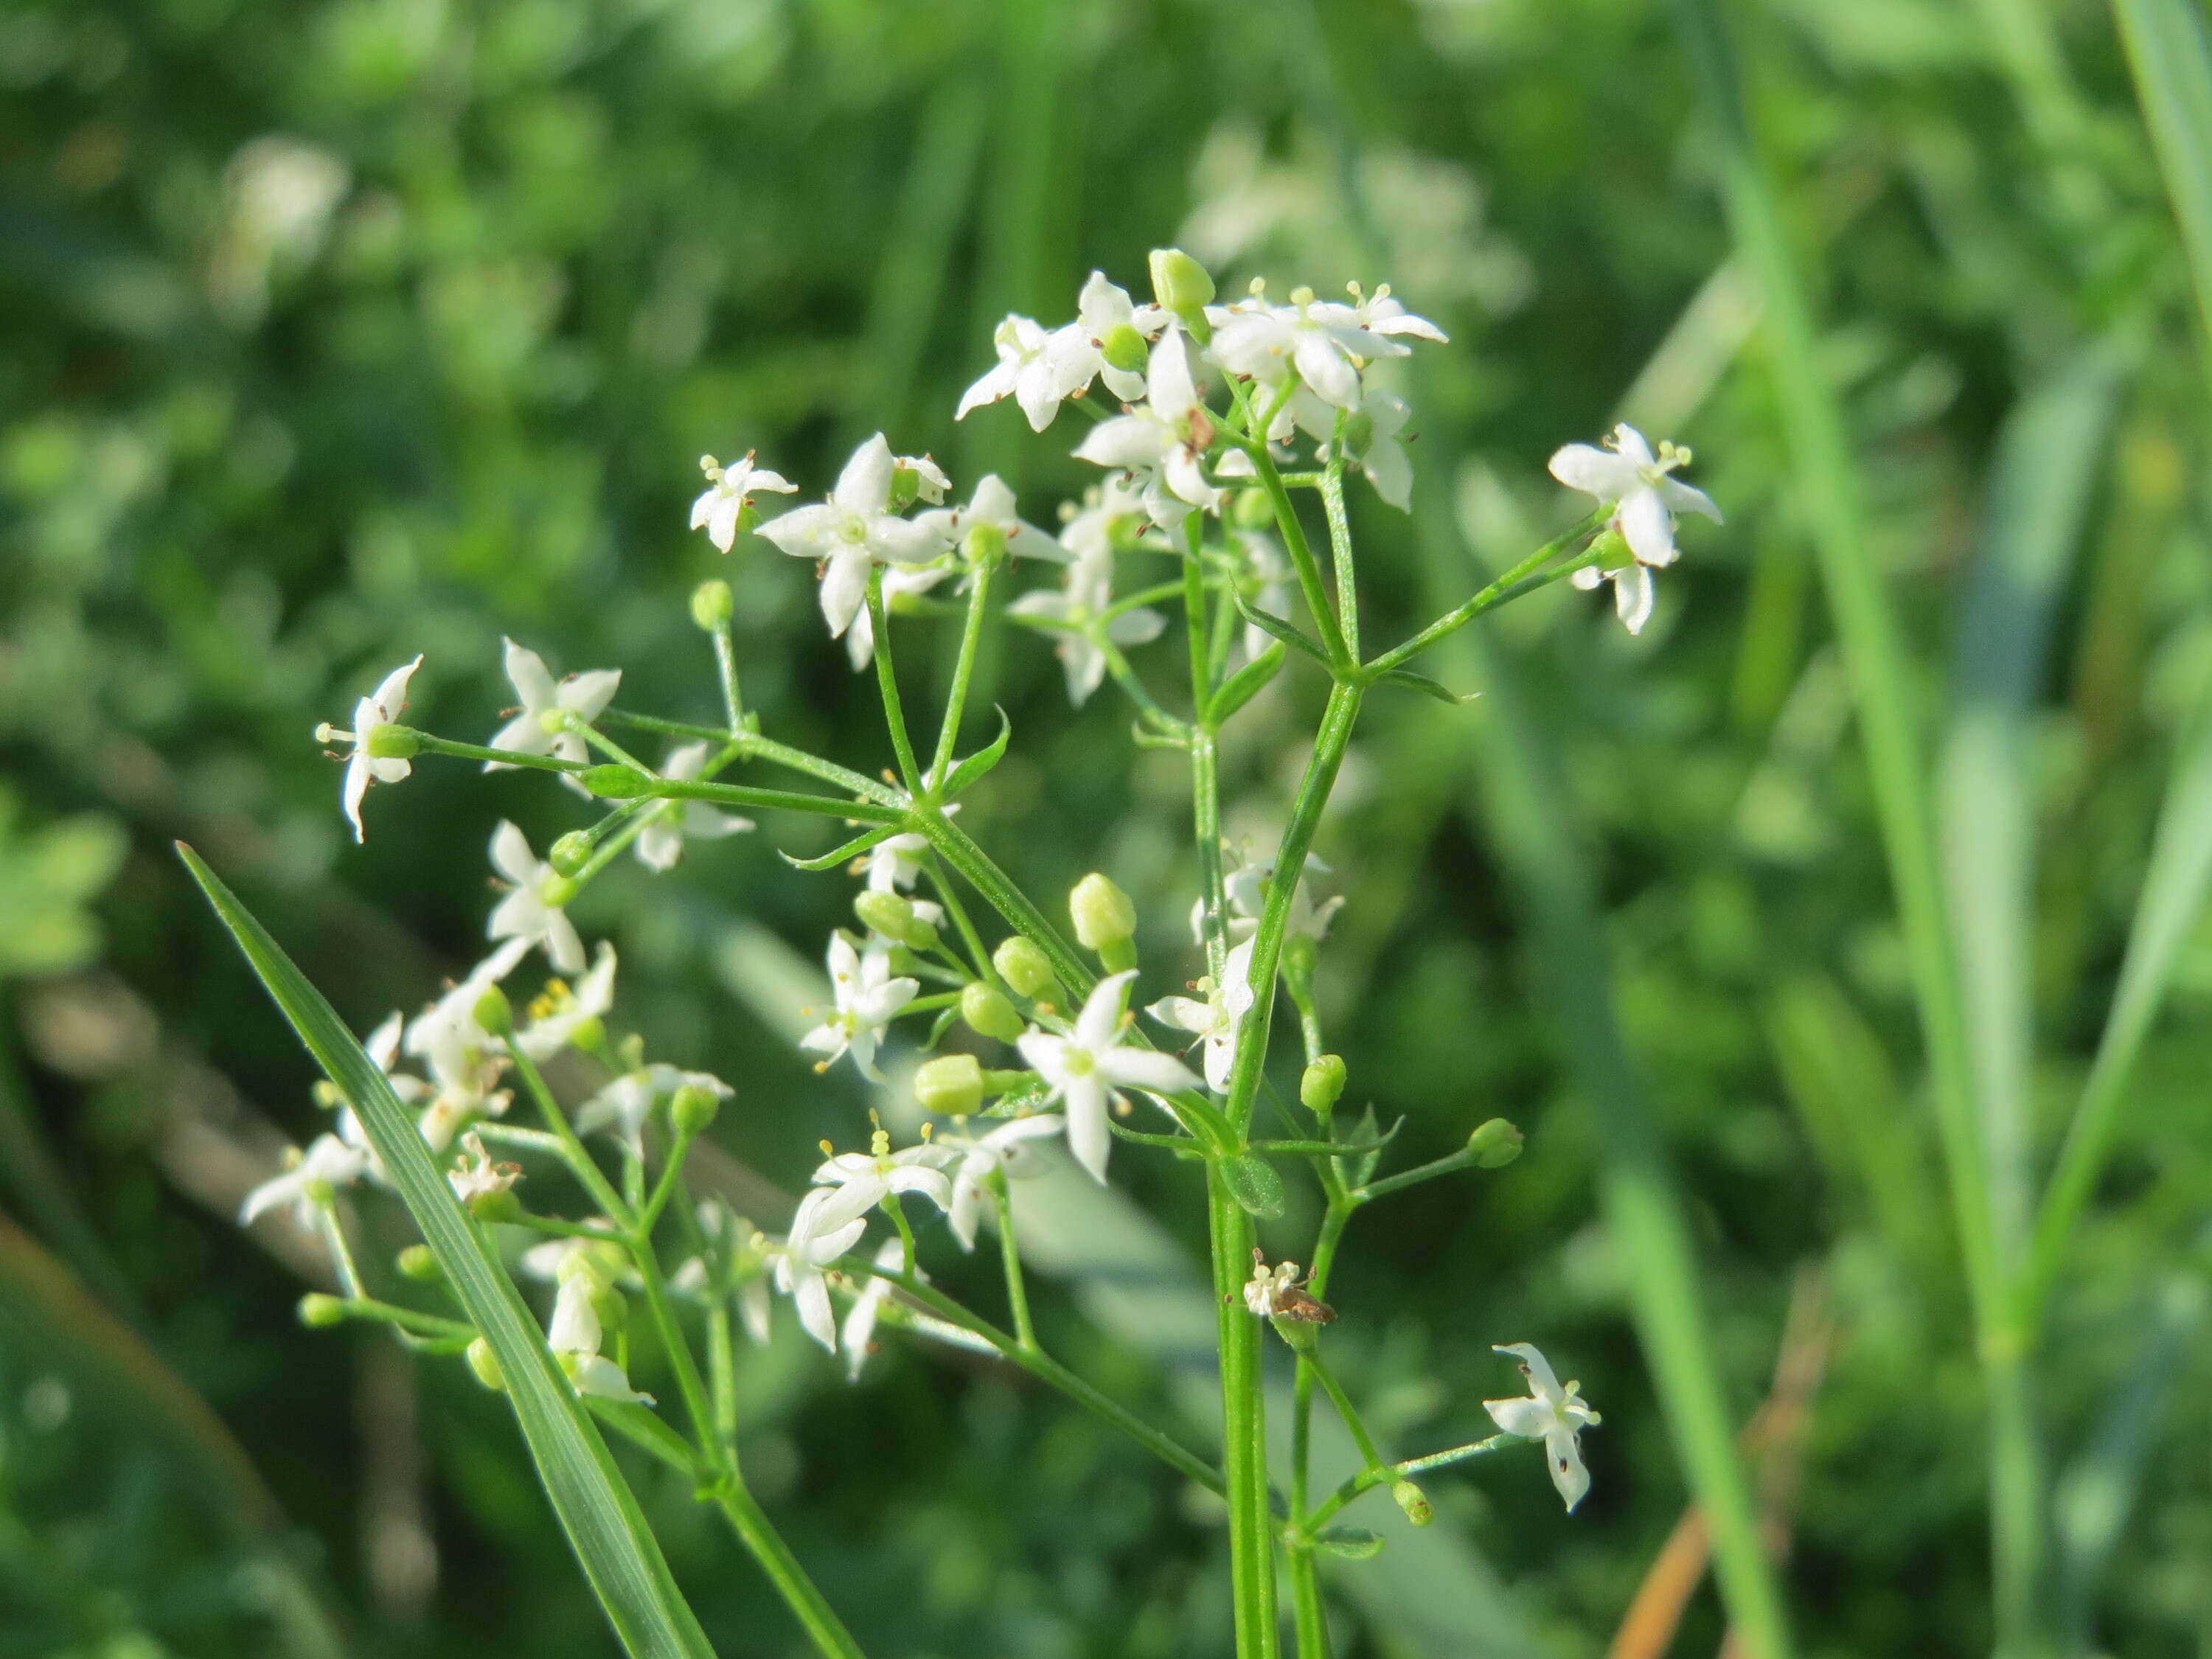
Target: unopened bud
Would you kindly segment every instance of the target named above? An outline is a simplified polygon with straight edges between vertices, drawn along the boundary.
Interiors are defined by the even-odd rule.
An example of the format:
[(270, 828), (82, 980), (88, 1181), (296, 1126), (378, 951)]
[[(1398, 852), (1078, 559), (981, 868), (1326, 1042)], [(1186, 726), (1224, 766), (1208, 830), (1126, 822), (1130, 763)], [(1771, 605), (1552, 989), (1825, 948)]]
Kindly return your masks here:
[(653, 781), (637, 767), (615, 763), (606, 763), (588, 768), (574, 775), (588, 792), (595, 797), (607, 799), (633, 799), (648, 794)]
[(939, 1056), (924, 1063), (915, 1073), (915, 1091), (918, 1102), (929, 1112), (954, 1116), (970, 1115), (979, 1109), (984, 1095), (981, 1066), (972, 1054), (957, 1054)]
[(1003, 941), (994, 952), (993, 963), (1000, 975), (1018, 994), (1033, 1000), (1051, 997), (1060, 989), (1049, 960), (1041, 947), (1022, 935), (1012, 935)]
[(1124, 373), (1139, 373), (1146, 368), (1149, 360), (1149, 347), (1143, 335), (1130, 323), (1118, 323), (1109, 330), (1100, 343), (1101, 355), (1108, 365)]
[(1231, 511), (1231, 522), (1237, 528), (1249, 531), (1262, 530), (1273, 526), (1275, 521), (1273, 502), (1263, 489), (1251, 488), (1238, 492)]
[(339, 1297), (324, 1293), (311, 1292), (301, 1297), (297, 1305), (298, 1316), (304, 1325), (315, 1328), (326, 1328), (343, 1323), (349, 1315), (346, 1303)]
[(699, 584), (691, 595), (690, 604), (690, 614), (696, 626), (709, 634), (718, 633), (728, 626), (733, 613), (733, 594), (728, 583), (719, 579), (710, 579)]
[(436, 1283), (443, 1278), (443, 1271), (434, 1253), (427, 1244), (418, 1243), (400, 1249), (396, 1259), (396, 1268), (403, 1277), (418, 1283)]
[(1083, 878), (1070, 892), (1069, 908), (1077, 939), (1085, 947), (1105, 956), (1112, 946), (1126, 945), (1134, 933), (1136, 917), (1133, 903), (1127, 895), (1106, 876), (1095, 872)]
[(479, 1336), (469, 1343), (465, 1351), (466, 1363), (476, 1378), (483, 1388), (496, 1394), (506, 1391), (503, 1373), (489, 1342), (485, 1338)]
[(548, 852), (548, 863), (557, 874), (568, 878), (576, 876), (589, 860), (594, 852), (594, 840), (587, 830), (572, 830), (562, 835), (553, 842)]
[(1216, 289), (1211, 276), (1199, 262), (1178, 248), (1153, 249), (1148, 263), (1156, 301), (1163, 307), (1182, 317), (1194, 312), (1202, 314), (1203, 307), (1215, 298)]
[(720, 1109), (721, 1096), (714, 1090), (699, 1084), (687, 1083), (678, 1087), (670, 1100), (671, 1120), (677, 1133), (688, 1139), (703, 1133), (714, 1122)]
[(939, 940), (935, 926), (918, 914), (913, 902), (895, 893), (868, 889), (855, 897), (854, 912), (863, 924), (878, 935), (921, 952), (934, 948)]
[(1325, 1054), (1316, 1058), (1303, 1071), (1298, 1091), (1303, 1105), (1317, 1115), (1330, 1113), (1345, 1090), (1347, 1073), (1345, 1061), (1335, 1054)]
[(1401, 1480), (1394, 1484), (1391, 1489), (1393, 1498), (1411, 1523), (1417, 1527), (1425, 1527), (1431, 1523), (1434, 1517), (1432, 1507), (1421, 1489), (1412, 1481)]
[(963, 1018), (972, 1029), (983, 1035), (1011, 1043), (1024, 1034), (1027, 1024), (1006, 996), (989, 985), (980, 981), (971, 982), (963, 989), (960, 1003)]
[(477, 1024), (488, 1034), (496, 1036), (506, 1036), (513, 1030), (513, 1012), (510, 1000), (499, 985), (488, 985), (479, 997), (472, 1012)]
[(420, 738), (411, 731), (389, 724), (382, 724), (371, 727), (363, 747), (371, 757), (380, 759), (410, 760), (421, 753)]
[(1510, 1164), (1521, 1154), (1524, 1138), (1517, 1127), (1505, 1120), (1494, 1118), (1481, 1124), (1471, 1135), (1468, 1143), (1468, 1150), (1478, 1165), (1486, 1168), (1500, 1168)]

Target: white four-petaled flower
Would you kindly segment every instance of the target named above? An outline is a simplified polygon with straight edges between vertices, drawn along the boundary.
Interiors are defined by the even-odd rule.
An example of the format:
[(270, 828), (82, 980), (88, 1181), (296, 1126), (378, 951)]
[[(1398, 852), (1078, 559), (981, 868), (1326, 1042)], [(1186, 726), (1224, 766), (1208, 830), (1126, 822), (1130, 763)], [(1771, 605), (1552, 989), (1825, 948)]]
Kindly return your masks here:
[(986, 1183), (995, 1173), (1015, 1178), (1040, 1172), (1042, 1165), (1035, 1154), (1034, 1143), (1064, 1132), (1066, 1121), (1058, 1114), (1041, 1114), (1008, 1119), (979, 1136), (959, 1133), (939, 1138), (938, 1144), (960, 1155), (952, 1176), (952, 1202), (947, 1212), (950, 1226), (964, 1250), (972, 1250), (975, 1245)]
[(731, 550), (754, 491), (793, 493), (798, 487), (775, 471), (756, 466), (754, 451), (741, 459), (725, 466), (710, 455), (702, 457), (700, 465), (709, 485), (694, 501), (690, 520), (692, 529), (704, 528), (714, 545), (726, 555)]
[(1173, 1056), (1122, 1042), (1124, 1011), (1133, 969), (1103, 978), (1089, 996), (1071, 1031), (1064, 1036), (1033, 1029), (1019, 1037), (1018, 1045), (1024, 1060), (1042, 1075), (1053, 1097), (1065, 1104), (1070, 1147), (1078, 1161), (1103, 1184), (1110, 1152), (1109, 1110), (1127, 1108), (1120, 1089), (1129, 1086), (1163, 1095), (1197, 1087), (1201, 1080)]
[(791, 1297), (805, 1330), (831, 1353), (836, 1351), (837, 1334), (825, 1267), (849, 1250), (866, 1231), (866, 1217), (855, 1218), (836, 1229), (825, 1231), (817, 1224), (823, 1207), (836, 1195), (837, 1188), (817, 1186), (801, 1201), (783, 1244), (769, 1247), (776, 1289)]
[(496, 828), (490, 843), (491, 864), (513, 886), (491, 913), (487, 929), (489, 938), (520, 939), (542, 945), (552, 963), (563, 973), (577, 975), (586, 971), (586, 959), (581, 939), (563, 908), (575, 891), (575, 884), (535, 855), (521, 830), (503, 819)]
[(1484, 1401), (1485, 1408), (1503, 1432), (1545, 1443), (1547, 1473), (1570, 1512), (1589, 1491), (1590, 1478), (1580, 1455), (1579, 1431), (1601, 1421), (1600, 1415), (1579, 1397), (1579, 1382), (1571, 1381), (1562, 1389), (1550, 1364), (1533, 1344), (1498, 1345), (1494, 1351), (1516, 1357), (1531, 1390), (1528, 1397)]
[(1152, 349), (1145, 403), (1095, 426), (1073, 452), (1075, 458), (1127, 471), (1141, 483), (1147, 514), (1163, 529), (1176, 526), (1191, 508), (1218, 512), (1227, 493), (1207, 480), (1201, 460), (1214, 441), (1214, 426), (1197, 389), (1185, 337), (1179, 329), (1170, 329)]
[(1075, 390), (1087, 389), (1094, 377), (1102, 377), (1115, 397), (1127, 402), (1145, 394), (1146, 348), (1172, 320), (1171, 314), (1155, 304), (1133, 305), (1128, 293), (1095, 270), (1079, 293), (1077, 320), (1055, 331), (1053, 343), (1062, 349), (1065, 371), (1077, 378)]
[[(635, 848), (640, 860), (656, 871), (665, 872), (679, 862), (686, 839), (717, 839), (754, 829), (754, 821), (696, 800), (672, 800), (661, 804), (640, 833)], [(712, 745), (703, 739), (672, 750), (661, 768), (661, 777), (674, 781), (696, 781), (704, 769)]]
[[(580, 765), (589, 758), (585, 739), (571, 727), (572, 720), (588, 723), (597, 719), (614, 697), (622, 677), (620, 670), (588, 671), (556, 681), (539, 654), (507, 639), (504, 641), (504, 670), (520, 701), (520, 711), (493, 737), (489, 746), (503, 751), (529, 755), (551, 755)], [(486, 762), (485, 770), (502, 769), (507, 763)]]
[(326, 722), (316, 728), (318, 742), (349, 741), (352, 745), (342, 782), (342, 809), (353, 827), (357, 845), (366, 840), (360, 807), (371, 782), (396, 782), (410, 775), (411, 765), (408, 759), (376, 757), (370, 749), (377, 728), (394, 722), (405, 706), (408, 684), (423, 659), (420, 653), (414, 660), (388, 673), (372, 694), (357, 701), (351, 731), (341, 730)]
[(1040, 589), (1024, 594), (1008, 607), (1009, 614), (1033, 619), (1060, 635), (1055, 649), (1062, 662), (1071, 702), (1079, 708), (1099, 686), (1109, 667), (1107, 643), (1118, 647), (1144, 644), (1158, 636), (1165, 626), (1164, 616), (1144, 606), (1111, 616), (1113, 561), (1110, 552), (1077, 557), (1067, 565), (1061, 589)]
[(370, 1156), (366, 1145), (337, 1133), (324, 1133), (312, 1141), (304, 1153), (289, 1152), (286, 1171), (256, 1186), (246, 1196), (239, 1212), (241, 1224), (250, 1224), (271, 1208), (290, 1204), (293, 1220), (301, 1230), (313, 1230), (328, 1195), (337, 1188), (350, 1185), (368, 1170)]
[(816, 1169), (812, 1179), (817, 1187), (835, 1189), (813, 1218), (814, 1229), (833, 1235), (854, 1219), (863, 1218), (890, 1195), (914, 1194), (928, 1198), (941, 1212), (949, 1210), (952, 1199), (951, 1186), (941, 1167), (955, 1155), (927, 1141), (892, 1152), (886, 1131), (874, 1131), (869, 1152), (833, 1154)]
[(994, 330), (993, 343), (999, 362), (965, 391), (956, 410), (956, 421), (976, 408), (1012, 395), (1035, 431), (1042, 433), (1050, 425), (1064, 399), (1088, 380), (1081, 359), (1089, 350), (1087, 341), (1079, 342), (1064, 331), (1050, 334), (1032, 319), (1010, 313)]
[(611, 1009), (617, 960), (613, 944), (602, 941), (589, 970), (572, 988), (556, 980), (550, 984), (544, 998), (531, 1006), (532, 1020), (515, 1033), (515, 1044), (532, 1060), (542, 1064), (570, 1043), (586, 1024), (602, 1018)]
[(823, 1070), (849, 1051), (858, 1069), (872, 1081), (883, 1081), (874, 1057), (890, 1022), (920, 991), (918, 980), (890, 974), (890, 952), (883, 948), (859, 951), (849, 936), (842, 931), (833, 934), (826, 956), (835, 1005), (820, 1024), (799, 1038), (799, 1047), (824, 1056), (816, 1069)]
[(574, 1126), (580, 1134), (606, 1129), (615, 1133), (635, 1154), (643, 1155), (642, 1130), (657, 1104), (686, 1086), (701, 1089), (721, 1100), (734, 1093), (729, 1085), (710, 1073), (682, 1070), (671, 1065), (657, 1063), (623, 1073), (611, 1080), (579, 1109)]
[(760, 532), (788, 555), (817, 560), (823, 568), (819, 604), (833, 638), (843, 634), (865, 602), (871, 573), (878, 561), (901, 564), (924, 564), (945, 551), (945, 539), (929, 526), (899, 516), (890, 507), (897, 463), (882, 434), (878, 434), (863, 444), (848, 460), (827, 501), (796, 508), (764, 525)]
[[(884, 1304), (895, 1286), (884, 1276), (868, 1275), (848, 1310), (838, 1338), (847, 1358), (848, 1381), (857, 1382), (865, 1360), (872, 1348), (873, 1333)], [(903, 1264), (903, 1241), (895, 1237), (884, 1241), (874, 1258), (874, 1266), (887, 1270), (897, 1270)], [(926, 1280), (927, 1276), (916, 1267), (915, 1277)]]
[(1249, 981), (1254, 940), (1247, 939), (1227, 952), (1223, 975), (1218, 982), (1208, 977), (1197, 984), (1204, 1000), (1172, 995), (1152, 1005), (1146, 1012), (1160, 1023), (1197, 1036), (1204, 1044), (1204, 1068), (1208, 1088), (1218, 1093), (1225, 1091), (1234, 1066), (1237, 1027), (1255, 1000)]
[(1608, 579), (1615, 584), (1618, 614), (1632, 635), (1639, 633), (1651, 614), (1654, 599), (1651, 570), (1672, 565), (1679, 556), (1674, 536), (1676, 514), (1691, 511), (1722, 522), (1721, 512), (1709, 496), (1669, 475), (1692, 460), (1691, 452), (1663, 441), (1656, 453), (1640, 432), (1625, 422), (1617, 425), (1604, 447), (1577, 443), (1563, 447), (1552, 456), (1548, 471), (1562, 483), (1613, 505), (1608, 526), (1618, 532), (1633, 558), (1613, 568), (1587, 566), (1576, 570), (1571, 579), (1576, 586), (1590, 590)]

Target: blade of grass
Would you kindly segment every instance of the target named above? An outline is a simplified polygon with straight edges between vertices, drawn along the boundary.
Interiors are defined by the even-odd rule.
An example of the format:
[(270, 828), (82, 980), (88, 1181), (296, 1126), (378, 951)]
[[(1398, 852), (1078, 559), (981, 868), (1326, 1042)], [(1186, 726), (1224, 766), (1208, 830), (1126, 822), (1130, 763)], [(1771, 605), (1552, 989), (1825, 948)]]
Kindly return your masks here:
[(678, 1587), (636, 1501), (551, 1355), (539, 1327), (504, 1269), (491, 1255), (389, 1084), (331, 1006), (236, 897), (192, 850), (179, 844), (179, 854), (270, 994), (325, 1074), (343, 1092), (466, 1315), (489, 1344), (546, 1494), (619, 1640), (635, 1659), (712, 1659), (713, 1650)]
[(2087, 1448), (2058, 1483), (2054, 1505), (2062, 1613), (2069, 1652), (2083, 1656), (2094, 1650), (2092, 1600), (2133, 1510), (2171, 1390), (2187, 1361), (2208, 1309), (2208, 1286), (2202, 1273), (2185, 1269), (2167, 1275), (2154, 1296), (2145, 1336)]
[(2027, 1385), (2026, 1348), (2000, 1263), (1957, 964), (1941, 878), (1909, 668), (1871, 547), (1863, 489), (1837, 392), (1824, 372), (1808, 289), (1749, 128), (1732, 47), (1716, 0), (1674, 0), (1679, 32), (1719, 149), (1723, 199), (1735, 240), (1760, 288), (1785, 436), (1814, 532), (1815, 555), (1850, 678), (1888, 866), (1907, 949), (1987, 1395), (1997, 1650), (2008, 1655), (2033, 1650), (2039, 1626), (2044, 1559), (2039, 1442)]
[(2035, 813), (2031, 722), (2048, 658), (2054, 617), (2069, 575), (2115, 410), (2118, 380), (2109, 355), (2092, 348), (2076, 353), (2009, 413), (1997, 441), (1979, 544), (1959, 611), (1938, 781), (1942, 850), (1984, 1155), (1990, 1170), (1991, 1223), (2002, 1273), (2017, 1275), (2032, 1215), (2035, 1174), (2032, 1103)]
[(2168, 194), (2186, 247), (2204, 334), (2205, 374), (2212, 377), (2212, 46), (2203, 7), (2197, 0), (2114, 0), (2113, 9)]
[(2212, 891), (2212, 708), (2199, 709), (2193, 729), (2180, 747), (2173, 778), (2160, 815), (2112, 1007), (2090, 1073), (2053, 1170), (2037, 1219), (2022, 1318), (2039, 1321), (2053, 1279), (2106, 1164), (2137, 1061), (2186, 943)]

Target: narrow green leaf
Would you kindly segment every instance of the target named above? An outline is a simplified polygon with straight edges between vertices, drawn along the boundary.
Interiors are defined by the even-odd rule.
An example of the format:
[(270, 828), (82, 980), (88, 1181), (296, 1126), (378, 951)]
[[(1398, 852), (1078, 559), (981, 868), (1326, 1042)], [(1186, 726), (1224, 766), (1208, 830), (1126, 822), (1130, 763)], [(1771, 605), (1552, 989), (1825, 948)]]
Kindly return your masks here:
[(1237, 610), (1245, 620), (1280, 641), (1318, 661), (1327, 664), (1328, 659), (1323, 647), (1287, 620), (1253, 607), (1240, 596), (1237, 599)]
[(1334, 1555), (1350, 1559), (1369, 1559), (1382, 1553), (1385, 1541), (1382, 1535), (1366, 1528), (1350, 1526), (1333, 1526), (1322, 1530), (1315, 1538), (1316, 1547)]
[(1002, 707), (996, 707), (1001, 724), (1000, 734), (993, 743), (957, 763), (945, 786), (942, 798), (948, 800), (954, 799), (994, 769), (1005, 756), (1011, 736), (1011, 723)]
[(872, 829), (826, 854), (812, 859), (800, 859), (779, 852), (787, 863), (797, 869), (811, 872), (819, 872), (835, 869), (866, 853), (898, 831), (896, 825), (886, 825)]
[(2028, 1306), (2031, 1316), (2039, 1309), (2106, 1161), (2136, 1066), (2188, 939), (2212, 893), (2212, 708), (2201, 709), (2182, 748), (2159, 820), (2116, 991), (2096, 1056), (2037, 1216)]
[(1376, 678), (1376, 684), (1416, 691), (1455, 708), (1474, 700), (1480, 693), (1457, 694), (1437, 680), (1413, 671), (1400, 668), (1386, 671)]
[(1266, 1159), (1249, 1152), (1225, 1161), (1223, 1166), (1224, 1177), (1240, 1206), (1255, 1216), (1270, 1219), (1280, 1217), (1286, 1211), (1286, 1191), (1279, 1175)]
[(2165, 184), (2187, 249), (2208, 352), (2212, 352), (2212, 49), (2202, 0), (2114, 0), (2114, 8), (2137, 92), (2153, 139)]
[(386, 1079), (326, 1001), (228, 889), (191, 849), (179, 843), (179, 852), (283, 1012), (325, 1073), (346, 1097), (466, 1315), (493, 1348), (524, 1437), (550, 1503), (619, 1640), (637, 1659), (713, 1659), (713, 1650), (678, 1588), (641, 1510), (547, 1347), (538, 1323), (505, 1271), (488, 1249)]
[(2069, 580), (2117, 402), (2118, 375), (2110, 353), (2081, 349), (2014, 407), (1999, 434), (1978, 545), (1959, 611), (1938, 782), (1939, 832), (1977, 1105), (1990, 1181), (1991, 1221), (2008, 1273), (2017, 1272), (2029, 1224), (2034, 1183), (2032, 1000), (2035, 811), (2030, 726), (2046, 664), (2054, 616)]
[(1280, 642), (1269, 646), (1220, 685), (1206, 714), (1209, 722), (1218, 727), (1237, 713), (1278, 674), (1285, 656)]

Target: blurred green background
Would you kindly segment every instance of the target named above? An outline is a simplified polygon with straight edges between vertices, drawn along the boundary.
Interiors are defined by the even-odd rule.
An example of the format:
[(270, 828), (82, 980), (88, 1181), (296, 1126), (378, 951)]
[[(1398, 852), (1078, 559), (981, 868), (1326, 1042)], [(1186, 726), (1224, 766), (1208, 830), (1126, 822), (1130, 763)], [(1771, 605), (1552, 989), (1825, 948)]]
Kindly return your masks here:
[[(875, 696), (821, 635), (811, 580), (762, 542), (723, 560), (684, 526), (702, 451), (763, 461), (825, 488), (848, 448), (876, 428), (1024, 490), (1032, 517), (1086, 481), (1006, 405), (954, 425), (1007, 309), (1072, 315), (1094, 265), (1138, 288), (1150, 247), (1179, 239), (1235, 289), (1386, 279), (1452, 333), (1411, 386), (1418, 518), (1360, 503), (1372, 639), (1465, 594), (1562, 521), (1541, 464), (1622, 416), (1699, 451), (1697, 477), (1730, 514), (1687, 538), (1654, 626), (1636, 641), (1598, 600), (1555, 590), (1491, 630), (1484, 654), (1428, 664), (1462, 689), (1516, 691), (1447, 710), (1377, 700), (1320, 842), (1347, 897), (1322, 988), (1355, 1102), (1401, 1116), (1407, 1159), (1437, 1156), (1493, 1114), (1528, 1132), (1522, 1162), (1480, 1182), (1437, 1183), (1371, 1212), (1355, 1229), (1334, 1298), (1358, 1329), (1339, 1362), (1400, 1455), (1487, 1431), (1479, 1401), (1512, 1390), (1492, 1342), (1534, 1340), (1605, 1411), (1590, 1499), (1571, 1520), (1531, 1458), (1431, 1486), (1440, 1524), (1376, 1562), (1334, 1564), (1340, 1652), (1373, 1656), (1713, 1652), (1725, 1621), (1690, 1574), (1651, 1577), (1686, 1490), (1631, 1324), (1631, 1279), (1596, 1215), (1602, 1120), (1563, 1063), (1492, 813), (1508, 721), (1565, 782), (1559, 840), (1589, 857), (1614, 957), (1616, 1002), (1678, 1168), (1712, 1307), (1711, 1342), (1739, 1421), (1770, 1396), (1759, 1485), (1782, 1535), (1802, 1647), (1814, 1655), (1984, 1652), (1991, 1636), (1983, 1397), (1891, 887), (1839, 654), (1814, 567), (1824, 499), (1787, 447), (1774, 338), (1714, 185), (1723, 159), (1669, 14), (1625, 0), (14, 0), (0, 12), (0, 1655), (598, 1655), (611, 1650), (501, 1407), (449, 1361), (416, 1364), (368, 1330), (311, 1334), (293, 1299), (322, 1270), (282, 1235), (249, 1236), (229, 1216), (287, 1140), (316, 1128), (308, 1064), (194, 895), (168, 843), (198, 846), (362, 1030), (479, 949), (491, 825), (511, 815), (542, 845), (583, 810), (561, 793), (453, 765), (374, 801), (365, 849), (343, 836), (335, 771), (310, 739), (392, 663), (426, 653), (413, 714), (480, 740), (508, 697), (497, 659), (503, 632), (557, 669), (622, 665), (623, 703), (711, 716), (711, 667), (683, 597), (708, 574), (736, 587), (748, 694), (772, 731), (857, 765), (879, 765)], [(2038, 1169), (2095, 1049), (2178, 742), (2212, 687), (2204, 374), (2189, 273), (2112, 18), (2097, 4), (1928, 0), (1738, 6), (1742, 74), (1865, 484), (1869, 542), (1905, 628), (1895, 695), (1932, 711), (1972, 684), (1976, 616), (2017, 645), (2027, 818), (2042, 848), (2019, 959), (2042, 1045), (2015, 1131)], [(1090, 1421), (976, 1361), (887, 1342), (858, 1389), (787, 1327), (745, 1372), (746, 1461), (765, 1498), (872, 1654), (1206, 1656), (1227, 1651), (1219, 1517)], [(2195, 915), (2035, 1370), (2051, 1505), (2053, 1644), (2070, 1652), (2193, 1655), (2212, 1644), (2212, 1367), (2199, 1231), (2212, 1202), (2212, 939)], [(794, 1188), (872, 1099), (844, 1073), (817, 1081), (791, 1046), (811, 962), (850, 883), (791, 872), (775, 854), (823, 848), (790, 828), (695, 849), (674, 877), (603, 882), (578, 916), (624, 963), (622, 1012), (655, 1053), (740, 1079), (721, 1145), (769, 1181)], [(963, 821), (1041, 895), (1096, 865), (1141, 897), (1161, 973), (1193, 880), (1179, 768), (1135, 755), (1111, 690), (1071, 718), (1048, 652), (1007, 641), (987, 666), (1016, 751)], [(1122, 1148), (1116, 1187), (1158, 1218), (1103, 1212), (1050, 1263), (1049, 1339), (1164, 1416), (1182, 1411), (1187, 1356), (1140, 1312), (1146, 1285), (1188, 1305), (1203, 1213), (1194, 1182)], [(797, 1638), (761, 1583), (652, 1470), (635, 1470), (672, 1559), (721, 1652), (794, 1652)], [(1318, 690), (1296, 671), (1253, 709), (1228, 762), (1234, 833), (1271, 836)], [(1979, 553), (2009, 535), (2050, 542), (2049, 604), (1972, 604)], [(2042, 395), (2044, 447), (1996, 466), (2013, 411)], [(359, 1207), (387, 1256), (404, 1223), (373, 1200)]]

